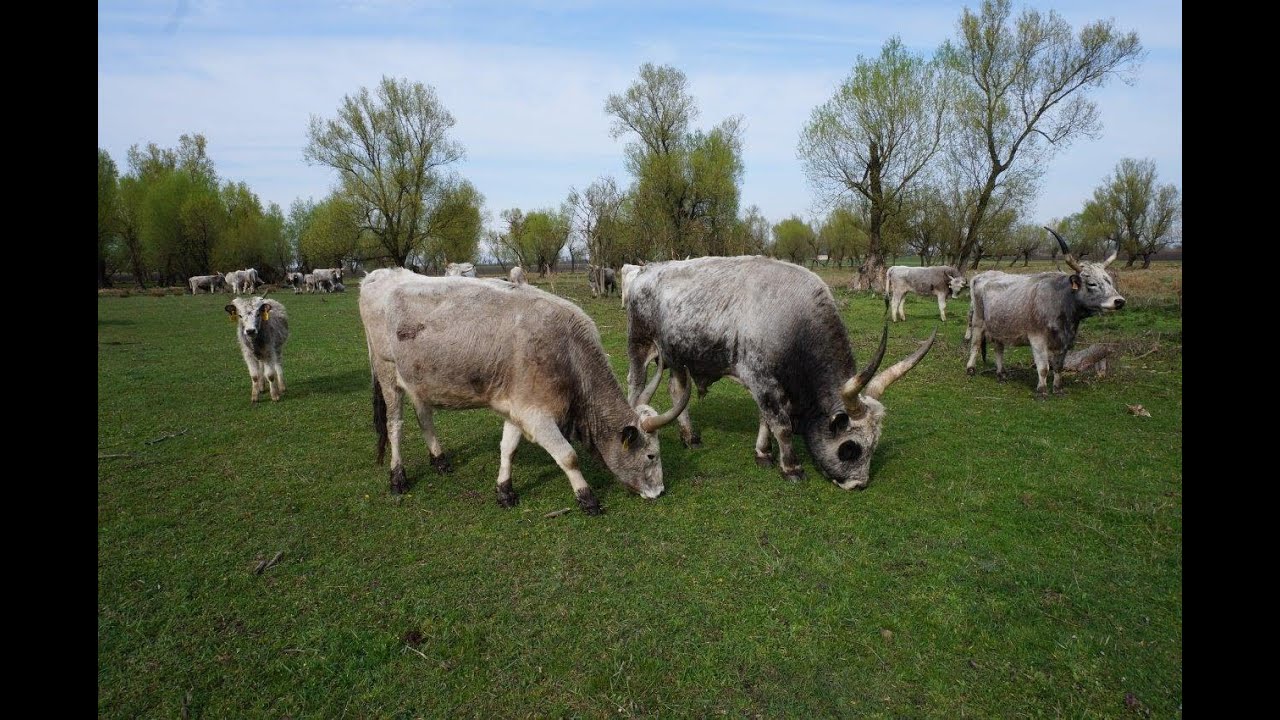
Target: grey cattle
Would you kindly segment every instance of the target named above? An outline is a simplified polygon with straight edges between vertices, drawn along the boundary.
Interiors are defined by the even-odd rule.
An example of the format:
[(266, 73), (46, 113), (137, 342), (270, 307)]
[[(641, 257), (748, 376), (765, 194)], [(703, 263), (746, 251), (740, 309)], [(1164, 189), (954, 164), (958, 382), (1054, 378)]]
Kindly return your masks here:
[(403, 396), (408, 395), (437, 469), (446, 467), (441, 446), (433, 433), (433, 408), (463, 409), (488, 407), (505, 418), (496, 495), (500, 506), (511, 507), (518, 501), (511, 484), (511, 458), (522, 436), (543, 446), (567, 475), (583, 510), (594, 515), (601, 509), (579, 469), (577, 455), (567, 438), (576, 438), (593, 451), (623, 484), (647, 498), (655, 498), (665, 490), (657, 430), (675, 418), (688, 403), (688, 395), (661, 416), (647, 405), (631, 408), (610, 368), (595, 326), (580, 307), (529, 285), (513, 286), (505, 282), (454, 277), (425, 277), (403, 269), (384, 269), (372, 272), (363, 281), (358, 304), (366, 334), (373, 381), (374, 422), (379, 434), (378, 458), (381, 463), (387, 443), (391, 444), (391, 492), (400, 493), (408, 489), (400, 452)]
[(508, 281), (515, 286), (525, 285), (527, 282), (526, 274), (521, 266), (516, 266), (510, 269)]
[(588, 278), (589, 284), (593, 297), (597, 297), (601, 294), (608, 296), (616, 289), (616, 273), (612, 268), (601, 266), (588, 264)]
[(1105, 268), (1116, 258), (1116, 252), (1101, 263), (1076, 261), (1062, 237), (1052, 229), (1046, 228), (1057, 239), (1067, 264), (1076, 273), (1047, 272), (1028, 275), (1013, 275), (994, 270), (978, 274), (971, 279), (971, 304), (966, 339), (970, 340), (970, 353), (966, 368), (968, 374), (975, 375), (977, 356), (981, 347), (985, 359), (985, 348), (988, 340), (995, 344), (997, 379), (1005, 380), (1003, 357), (1005, 345), (1031, 345), (1038, 376), (1037, 393), (1043, 398), (1047, 393), (1047, 376), (1050, 369), (1054, 372), (1053, 392), (1060, 393), (1065, 358), (1075, 341), (1079, 323), (1086, 318), (1104, 311), (1120, 310), (1126, 301), (1116, 290), (1113, 280)]
[[(718, 378), (730, 377), (749, 389), (761, 412), (755, 452), (758, 464), (772, 465), (770, 431), (778, 443), (781, 472), (792, 479), (804, 476), (792, 447), (793, 431), (803, 435), (816, 464), (826, 476), (844, 489), (863, 488), (868, 483), (871, 458), (880, 436), (885, 410), (879, 399), (887, 387), (915, 366), (930, 349), (937, 332), (909, 357), (875, 376), (885, 352), (889, 328), (886, 322), (878, 351), (863, 371), (857, 373), (848, 335), (827, 284), (808, 269), (789, 263), (758, 257), (714, 257), (649, 264), (628, 283), (627, 296), (630, 398), (643, 403), (648, 395), (640, 391), (651, 357), (673, 369), (670, 387), (673, 395), (686, 393), (683, 370), (688, 372), (702, 393)], [(701, 444), (686, 412), (679, 417), (682, 439), (691, 446)]]
[(336, 293), (340, 293), (345, 292), (345, 285), (340, 282), (334, 282), (330, 287), (330, 292)]
[(468, 261), (463, 263), (448, 263), (445, 270), (445, 276), (452, 277), (464, 277), (475, 278), (477, 275), (473, 264)]
[(271, 400), (278, 401), (285, 388), (282, 370), (283, 348), (289, 336), (288, 318), (284, 306), (276, 300), (259, 297), (247, 298), (235, 298), (225, 308), (226, 312), (237, 320), (237, 340), (251, 377), (251, 402), (257, 403), (263, 384), (269, 385)]
[(224, 277), (226, 283), (233, 294), (249, 293), (254, 291), (262, 282), (255, 268), (249, 268), (242, 270), (234, 271), (226, 273)]
[(286, 283), (293, 288), (294, 294), (302, 293), (306, 285), (305, 275), (300, 272), (291, 272), (286, 274)]
[(643, 269), (644, 265), (623, 264), (619, 273), (619, 277), (620, 297), (622, 306), (625, 307), (627, 298), (627, 290), (629, 282)]
[(926, 267), (892, 266), (886, 271), (885, 296), (890, 302), (891, 316), (894, 321), (906, 319), (905, 310), (905, 297), (908, 292), (926, 296), (936, 295), (941, 321), (946, 322), (946, 303), (948, 296), (955, 298), (965, 286), (964, 274), (952, 266), (932, 266)]
[(198, 293), (199, 289), (207, 289), (210, 294), (221, 288), (225, 282), (225, 278), (219, 274), (195, 276), (189, 277), (189, 284), (193, 295)]

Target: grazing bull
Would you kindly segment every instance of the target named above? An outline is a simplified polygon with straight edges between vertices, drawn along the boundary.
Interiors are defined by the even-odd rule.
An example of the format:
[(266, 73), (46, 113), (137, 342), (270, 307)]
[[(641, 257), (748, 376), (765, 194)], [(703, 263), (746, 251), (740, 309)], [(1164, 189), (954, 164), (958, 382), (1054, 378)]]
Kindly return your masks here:
[(978, 274), (971, 281), (971, 304), (966, 339), (970, 340), (970, 353), (965, 372), (971, 375), (976, 373), (976, 359), (981, 347), (985, 361), (985, 348), (988, 340), (995, 344), (997, 380), (1006, 380), (1003, 358), (1005, 344), (1031, 346), (1038, 377), (1036, 392), (1043, 398), (1047, 393), (1047, 376), (1051, 367), (1054, 373), (1053, 393), (1060, 394), (1065, 357), (1075, 342), (1079, 322), (1103, 311), (1120, 310), (1126, 301), (1116, 290), (1113, 280), (1105, 268), (1116, 259), (1116, 252), (1102, 262), (1079, 262), (1072, 256), (1065, 240), (1054, 230), (1045, 228), (1057, 239), (1068, 266), (1076, 273), (1049, 272), (1027, 275), (1014, 275), (992, 270)]
[(447, 263), (445, 271), (445, 276), (450, 277), (466, 277), (473, 278), (477, 277), (475, 268), (473, 264), (469, 262), (462, 263)]
[(616, 273), (612, 268), (601, 266), (588, 264), (588, 278), (589, 284), (593, 297), (597, 297), (601, 294), (608, 296), (616, 289)]
[(514, 286), (519, 286), (527, 284), (527, 278), (525, 272), (521, 266), (516, 266), (510, 269), (508, 281)]
[(669, 411), (660, 415), (647, 405), (629, 405), (607, 361), (596, 327), (584, 312), (570, 302), (529, 285), (513, 286), (501, 281), (425, 277), (403, 269), (384, 269), (372, 272), (363, 281), (358, 304), (366, 334), (373, 381), (374, 420), (378, 435), (378, 459), (381, 463), (387, 443), (391, 442), (391, 492), (401, 493), (408, 489), (400, 452), (403, 396), (408, 394), (437, 470), (448, 467), (433, 429), (433, 408), (466, 409), (487, 406), (505, 418), (496, 495), (499, 506), (510, 507), (518, 502), (511, 483), (511, 460), (522, 435), (545, 448), (569, 478), (581, 507), (587, 514), (598, 514), (601, 508), (579, 469), (577, 456), (567, 437), (577, 438), (594, 451), (623, 484), (652, 500), (665, 490), (657, 430), (675, 418), (688, 403), (688, 393)]
[(225, 282), (224, 276), (218, 274), (211, 275), (193, 276), (189, 278), (189, 284), (193, 295), (198, 294), (200, 289), (207, 289), (210, 294), (221, 288)]
[(283, 347), (289, 336), (288, 319), (284, 306), (276, 300), (259, 297), (247, 298), (235, 298), (224, 308), (232, 318), (237, 319), (237, 336), (239, 345), (251, 377), (251, 402), (257, 403), (264, 382), (269, 385), (271, 400), (278, 401), (285, 390), (285, 384), (282, 371)]
[(619, 273), (620, 298), (622, 306), (626, 306), (628, 283), (643, 269), (644, 265), (623, 264)]
[(946, 303), (949, 293), (952, 298), (956, 297), (966, 284), (963, 273), (951, 266), (934, 266), (924, 267), (892, 266), (887, 269), (885, 285), (885, 296), (890, 302), (892, 320), (906, 320), (905, 309), (905, 296), (910, 292), (923, 296), (936, 295), (941, 321), (946, 322)]
[[(888, 322), (875, 357), (857, 373), (848, 335), (827, 284), (808, 269), (789, 263), (758, 257), (713, 257), (649, 264), (629, 282), (627, 294), (630, 399), (643, 402), (649, 398), (641, 390), (652, 357), (674, 370), (670, 383), (672, 394), (687, 393), (683, 379), (686, 370), (703, 394), (714, 381), (725, 376), (744, 384), (758, 404), (760, 416), (755, 455), (760, 466), (773, 465), (769, 432), (778, 441), (781, 472), (796, 480), (804, 474), (792, 447), (793, 431), (802, 434), (817, 465), (828, 478), (844, 489), (864, 488), (868, 483), (871, 458), (880, 436), (886, 410), (879, 400), (886, 388), (914, 367), (931, 348), (937, 331), (914, 354), (876, 375), (887, 346)], [(679, 417), (682, 439), (692, 447), (701, 443), (685, 411)]]

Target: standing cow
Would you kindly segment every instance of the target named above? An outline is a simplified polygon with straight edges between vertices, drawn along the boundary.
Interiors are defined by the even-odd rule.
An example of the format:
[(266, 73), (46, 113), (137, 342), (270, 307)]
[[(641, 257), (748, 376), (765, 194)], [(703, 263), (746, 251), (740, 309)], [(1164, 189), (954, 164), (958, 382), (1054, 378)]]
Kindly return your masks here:
[(964, 287), (966, 282), (963, 273), (951, 266), (932, 266), (926, 267), (892, 266), (886, 271), (885, 298), (889, 300), (892, 320), (906, 320), (905, 309), (905, 296), (910, 292), (923, 296), (936, 295), (941, 321), (946, 322), (946, 303), (949, 293), (952, 298), (956, 297)]
[[(648, 392), (641, 392), (650, 359), (655, 358), (672, 369), (671, 393), (686, 393), (685, 370), (703, 393), (718, 378), (729, 377), (745, 385), (759, 406), (760, 420), (755, 452), (758, 465), (772, 465), (770, 431), (779, 445), (779, 466), (784, 475), (797, 480), (804, 475), (792, 448), (793, 431), (802, 434), (820, 471), (843, 489), (864, 488), (868, 482), (871, 457), (880, 437), (885, 411), (879, 399), (887, 387), (914, 367), (931, 348), (937, 331), (914, 354), (876, 375), (887, 346), (887, 321), (878, 351), (863, 371), (857, 373), (849, 339), (827, 284), (811, 271), (791, 263), (756, 257), (713, 257), (649, 264), (629, 282), (627, 293), (630, 399), (644, 402)], [(679, 418), (682, 438), (691, 447), (701, 443), (685, 411)]]
[(511, 284), (517, 286), (528, 284), (526, 274), (522, 267), (517, 265), (511, 268), (508, 279)]
[(283, 347), (289, 336), (288, 319), (283, 305), (276, 300), (259, 297), (247, 298), (234, 298), (231, 303), (225, 306), (225, 311), (237, 321), (237, 340), (251, 377), (251, 402), (256, 403), (264, 383), (269, 385), (271, 400), (278, 401), (285, 388), (282, 370)]
[(305, 274), (299, 272), (290, 272), (285, 275), (286, 284), (292, 287), (294, 294), (301, 294), (306, 286)]
[(371, 272), (362, 283), (359, 304), (367, 339), (373, 381), (374, 419), (379, 435), (378, 462), (391, 442), (391, 492), (401, 493), (408, 489), (400, 452), (403, 395), (409, 395), (437, 470), (447, 467), (433, 427), (433, 408), (466, 409), (487, 406), (505, 418), (496, 495), (500, 506), (510, 507), (518, 502), (511, 483), (511, 458), (522, 436), (544, 447), (568, 476), (581, 508), (590, 515), (601, 509), (579, 468), (577, 455), (566, 436), (577, 438), (594, 451), (623, 484), (652, 500), (664, 491), (658, 430), (681, 413), (689, 401), (687, 391), (676, 405), (661, 416), (648, 405), (630, 406), (609, 366), (595, 325), (578, 306), (531, 286), (463, 278), (430, 278), (402, 269), (384, 269)]
[(1078, 262), (1072, 255), (1065, 240), (1054, 230), (1046, 228), (1058, 241), (1066, 263), (1076, 273), (1049, 272), (1027, 275), (1014, 275), (994, 270), (977, 274), (971, 281), (971, 304), (966, 339), (970, 340), (970, 353), (966, 368), (968, 375), (976, 374), (976, 359), (981, 347), (985, 362), (985, 348), (988, 340), (995, 344), (997, 380), (1005, 381), (1003, 355), (1006, 344), (1031, 346), (1038, 377), (1036, 392), (1042, 398), (1047, 395), (1047, 377), (1050, 369), (1054, 371), (1053, 393), (1060, 393), (1065, 358), (1075, 341), (1079, 323), (1084, 319), (1104, 311), (1120, 310), (1125, 304), (1106, 268), (1118, 256), (1115, 252), (1103, 262)]
[(589, 286), (593, 297), (598, 297), (601, 293), (609, 297), (616, 288), (616, 273), (612, 268), (588, 264), (588, 276)]
[(211, 275), (193, 276), (189, 278), (189, 284), (193, 295), (198, 294), (200, 289), (207, 289), (210, 294), (220, 289), (225, 282), (224, 276), (218, 274)]

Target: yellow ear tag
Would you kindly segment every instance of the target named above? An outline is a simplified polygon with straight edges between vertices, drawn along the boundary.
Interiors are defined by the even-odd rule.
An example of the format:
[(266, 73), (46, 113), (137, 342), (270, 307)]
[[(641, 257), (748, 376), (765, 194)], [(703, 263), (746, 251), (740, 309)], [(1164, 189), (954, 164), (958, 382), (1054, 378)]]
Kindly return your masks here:
[(270, 309), (264, 309), (263, 314), (263, 321), (265, 322), (269, 320)]

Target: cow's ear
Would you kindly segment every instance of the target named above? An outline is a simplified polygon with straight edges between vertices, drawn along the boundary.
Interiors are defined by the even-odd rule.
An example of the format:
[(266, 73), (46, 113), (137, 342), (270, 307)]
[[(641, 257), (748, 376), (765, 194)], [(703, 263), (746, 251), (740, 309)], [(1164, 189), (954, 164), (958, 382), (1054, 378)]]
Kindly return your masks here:
[(845, 412), (841, 411), (833, 415), (829, 424), (829, 429), (832, 434), (837, 434), (843, 432), (849, 428), (850, 422), (850, 416)]
[(625, 450), (630, 450), (634, 444), (638, 441), (641, 433), (637, 427), (633, 425), (628, 425), (621, 431), (620, 436), (622, 445)]
[(227, 313), (232, 317), (236, 317), (238, 315), (236, 306), (233, 304), (227, 304), (224, 308)]
[(1070, 280), (1071, 286), (1073, 291), (1078, 291), (1081, 287), (1082, 282), (1081, 277), (1078, 273), (1070, 276)]

